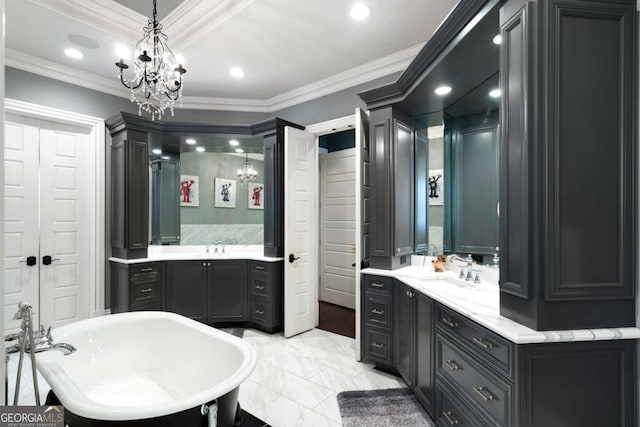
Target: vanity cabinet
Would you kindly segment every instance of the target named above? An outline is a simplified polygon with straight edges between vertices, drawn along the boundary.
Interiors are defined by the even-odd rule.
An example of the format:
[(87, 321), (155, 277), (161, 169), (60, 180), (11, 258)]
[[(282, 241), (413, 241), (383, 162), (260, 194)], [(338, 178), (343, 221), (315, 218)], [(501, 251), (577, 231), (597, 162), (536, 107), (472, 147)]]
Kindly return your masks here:
[(361, 306), (363, 311), (361, 342), (363, 346), (362, 353), (364, 359), (374, 362), (388, 368), (392, 368), (394, 363), (393, 320), (393, 279), (388, 277), (364, 275), (362, 280), (364, 289)]
[(165, 277), (167, 297), (167, 311), (173, 312), (198, 321), (205, 322), (208, 320), (208, 301), (207, 297), (208, 293), (208, 272), (211, 261), (167, 261), (165, 264)]
[(248, 272), (249, 278), (250, 308), (249, 312), (251, 321), (256, 328), (272, 333), (282, 329), (283, 325), (284, 302), (283, 289), (284, 285), (283, 262), (273, 262), (249, 261)]
[(162, 286), (162, 280), (161, 263), (154, 262), (130, 264), (126, 264), (111, 262), (110, 267), (112, 280), (111, 287), (112, 313), (118, 313), (130, 311), (162, 310), (164, 304)]
[(179, 244), (180, 240), (180, 201), (179, 197), (180, 179), (180, 161), (179, 156), (166, 153), (162, 159), (155, 160), (151, 162), (152, 179), (151, 191), (151, 197), (152, 243), (156, 245), (169, 244)]
[(208, 323), (242, 321), (248, 321), (248, 300), (246, 266), (247, 261), (243, 260), (221, 260), (207, 263), (208, 301)]
[(376, 190), (371, 192), (371, 267), (390, 269), (409, 264), (406, 255), (413, 253), (414, 245), (414, 141), (411, 118), (395, 106), (371, 110), (370, 125), (371, 145), (370, 149), (372, 188)]
[(501, 123), (502, 145), (500, 175), (501, 240), (501, 314), (537, 330), (595, 328), (635, 326), (636, 242), (637, 216), (637, 21), (635, 0), (605, 1), (561, 1), (529, 2), (510, 0), (501, 5)]

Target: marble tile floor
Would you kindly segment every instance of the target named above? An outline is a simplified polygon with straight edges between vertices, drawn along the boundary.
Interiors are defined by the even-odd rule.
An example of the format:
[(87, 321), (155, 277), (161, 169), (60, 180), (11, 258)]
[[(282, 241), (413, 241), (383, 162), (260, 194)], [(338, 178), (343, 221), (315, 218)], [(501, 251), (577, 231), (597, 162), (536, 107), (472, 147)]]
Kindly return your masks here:
[[(400, 378), (374, 369), (372, 364), (355, 361), (355, 340), (350, 338), (317, 329), (286, 339), (280, 334), (271, 335), (252, 329), (246, 329), (243, 338), (256, 348), (258, 356), (257, 367), (248, 380), (241, 385), (239, 401), (243, 409), (275, 427), (333, 427), (342, 425), (336, 395), (343, 391), (407, 387)], [(32, 406), (35, 402), (29, 360), (25, 358), (22, 377), (19, 404)], [(10, 404), (12, 400), (17, 368), (17, 355), (12, 355), (8, 368)], [(49, 388), (43, 378), (39, 376), (40, 395), (43, 403)]]

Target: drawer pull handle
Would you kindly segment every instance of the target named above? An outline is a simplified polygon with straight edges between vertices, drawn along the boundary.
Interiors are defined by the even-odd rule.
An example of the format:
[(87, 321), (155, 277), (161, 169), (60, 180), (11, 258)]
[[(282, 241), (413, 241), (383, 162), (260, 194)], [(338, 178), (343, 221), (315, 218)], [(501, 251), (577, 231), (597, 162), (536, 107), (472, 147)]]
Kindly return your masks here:
[(459, 365), (454, 361), (450, 360), (446, 360), (445, 363), (449, 368), (452, 371), (456, 371), (461, 369)]
[(141, 272), (149, 272), (153, 271), (153, 268), (141, 268)]
[(256, 289), (261, 290), (265, 289), (265, 287), (260, 285), (256, 285), (255, 288)]
[(378, 283), (373, 282), (372, 284), (371, 282), (371, 286), (374, 287), (379, 288), (383, 288), (384, 286), (384, 284)]
[(264, 311), (260, 310), (256, 310), (255, 313), (259, 315), (263, 315), (264, 313)]
[(494, 400), (495, 398), (486, 388), (480, 387), (473, 387), (474, 392), (480, 396), (485, 402), (488, 402)]
[(441, 320), (442, 322), (451, 328), (457, 328), (458, 324), (454, 321), (449, 318), (447, 318), (443, 317)]
[(151, 292), (154, 290), (151, 288), (147, 288), (145, 289), (141, 289), (140, 293), (141, 292), (142, 293), (146, 293)]
[(459, 420), (457, 418), (452, 412), (448, 411), (444, 412), (443, 411), (443, 415), (447, 421), (450, 425), (457, 425), (459, 424)]
[(371, 345), (376, 348), (383, 348), (384, 346), (384, 344), (378, 343), (374, 341)]
[(378, 315), (382, 315), (384, 314), (384, 310), (381, 310), (373, 309), (370, 311), (374, 314)]
[(493, 348), (493, 344), (487, 340), (480, 338), (474, 337), (472, 340), (479, 346), (487, 350)]
[(265, 268), (262, 266), (255, 266), (254, 269), (259, 271), (263, 271)]

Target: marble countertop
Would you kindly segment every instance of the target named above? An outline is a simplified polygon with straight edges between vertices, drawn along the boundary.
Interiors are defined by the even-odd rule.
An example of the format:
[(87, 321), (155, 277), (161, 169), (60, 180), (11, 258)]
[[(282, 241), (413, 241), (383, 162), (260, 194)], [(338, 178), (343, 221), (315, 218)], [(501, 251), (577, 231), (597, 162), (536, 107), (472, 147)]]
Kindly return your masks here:
[(623, 328), (589, 329), (552, 331), (537, 331), (499, 315), (499, 287), (494, 284), (485, 283), (475, 284), (461, 280), (454, 272), (435, 273), (432, 268), (413, 265), (395, 270), (384, 270), (369, 268), (363, 269), (362, 273), (396, 278), (416, 290), (496, 333), (517, 344), (587, 341), (625, 339), (640, 339), (640, 328)]
[[(215, 253), (215, 245), (208, 245), (209, 250), (207, 253), (207, 246), (150, 246), (148, 250), (148, 255), (146, 258), (126, 259), (111, 257), (108, 261), (130, 264), (150, 262), (180, 260), (227, 260), (240, 259), (271, 262), (283, 261), (284, 257), (266, 257), (263, 253), (263, 246), (259, 245), (224, 245), (224, 253)], [(217, 247), (221, 250), (223, 244)]]

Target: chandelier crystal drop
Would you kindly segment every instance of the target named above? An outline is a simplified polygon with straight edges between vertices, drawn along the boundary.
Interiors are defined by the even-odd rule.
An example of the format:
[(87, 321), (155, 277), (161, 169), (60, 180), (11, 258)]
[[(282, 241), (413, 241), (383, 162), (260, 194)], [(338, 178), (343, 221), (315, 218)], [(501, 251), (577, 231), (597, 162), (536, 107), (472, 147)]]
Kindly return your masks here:
[(247, 153), (243, 167), (237, 171), (238, 175), (238, 178), (243, 185), (249, 182), (255, 182), (257, 178), (257, 170), (253, 168), (251, 164), (248, 159), (248, 155)]
[(129, 78), (124, 77), (124, 71), (129, 68), (123, 57), (115, 64), (119, 71), (119, 77), (122, 84), (131, 91), (131, 102), (136, 102), (139, 108), (138, 112), (139, 116), (144, 111), (151, 115), (152, 120), (161, 119), (165, 109), (169, 108), (173, 117), (174, 111), (174, 105), (177, 100), (182, 106), (183, 76), (186, 70), (167, 45), (168, 36), (162, 32), (162, 26), (157, 19), (156, 0), (153, 0), (153, 18), (148, 20), (147, 26), (143, 27), (143, 38), (136, 44), (133, 68), (133, 76)]

